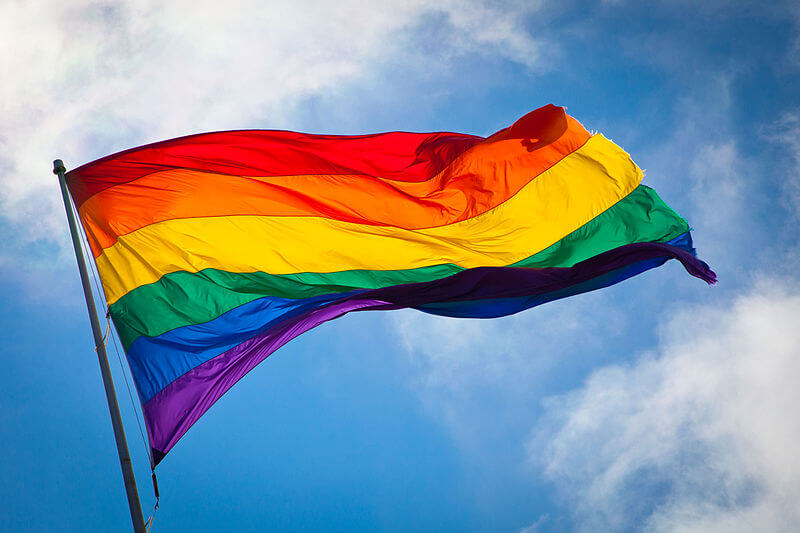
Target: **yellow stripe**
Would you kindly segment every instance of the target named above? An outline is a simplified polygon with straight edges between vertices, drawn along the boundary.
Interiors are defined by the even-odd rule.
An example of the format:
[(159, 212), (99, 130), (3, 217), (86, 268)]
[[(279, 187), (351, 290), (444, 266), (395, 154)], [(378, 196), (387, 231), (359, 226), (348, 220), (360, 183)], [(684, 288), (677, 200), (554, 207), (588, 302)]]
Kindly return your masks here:
[(613, 205), (636, 187), (642, 179), (642, 173), (625, 152), (601, 135), (595, 135), (582, 147), (534, 179), (509, 200), (491, 210), (470, 219), (444, 226), (415, 230), (343, 222), (319, 217), (269, 216), (240, 216), (175, 219), (153, 224), (123, 236), (96, 259), (109, 305), (136, 287), (154, 282), (167, 273), (178, 271), (196, 272), (209, 267), (238, 273), (264, 271), (273, 274), (288, 274), (302, 272), (330, 272), (355, 269), (384, 270), (408, 269), (452, 262), (465, 268), (508, 265), (536, 253), (564, 237)]

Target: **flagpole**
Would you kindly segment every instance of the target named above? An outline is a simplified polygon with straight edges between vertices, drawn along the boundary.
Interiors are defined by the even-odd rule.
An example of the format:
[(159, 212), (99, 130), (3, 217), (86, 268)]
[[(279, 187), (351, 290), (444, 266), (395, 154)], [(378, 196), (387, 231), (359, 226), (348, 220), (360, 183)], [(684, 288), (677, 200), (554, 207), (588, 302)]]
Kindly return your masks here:
[(66, 169), (61, 159), (55, 159), (53, 172), (58, 177), (68, 220), (72, 241), (79, 269), (81, 281), (91, 325), (109, 409), (129, 506), (133, 527), (135, 533), (146, 533), (145, 525), (131, 460), (126, 439), (107, 356), (104, 337), (98, 317), (86, 267), (84, 256), (82, 252), (78, 230), (73, 212), (70, 206), (70, 199), (65, 178)]

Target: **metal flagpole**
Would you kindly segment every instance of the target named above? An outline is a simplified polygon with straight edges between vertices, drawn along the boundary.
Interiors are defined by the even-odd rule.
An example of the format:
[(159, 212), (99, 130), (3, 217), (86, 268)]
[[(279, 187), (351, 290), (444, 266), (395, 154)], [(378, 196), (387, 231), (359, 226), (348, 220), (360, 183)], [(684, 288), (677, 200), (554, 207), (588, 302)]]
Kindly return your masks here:
[(73, 245), (78, 265), (85, 298), (104, 385), (123, 476), (133, 526), (135, 533), (145, 533), (146, 529), (131, 461), (107, 356), (104, 338), (98, 317), (82, 250), (75, 218), (70, 205), (70, 199), (65, 178), (66, 169), (61, 159), (55, 159), (53, 173), (58, 176), (69, 225)]

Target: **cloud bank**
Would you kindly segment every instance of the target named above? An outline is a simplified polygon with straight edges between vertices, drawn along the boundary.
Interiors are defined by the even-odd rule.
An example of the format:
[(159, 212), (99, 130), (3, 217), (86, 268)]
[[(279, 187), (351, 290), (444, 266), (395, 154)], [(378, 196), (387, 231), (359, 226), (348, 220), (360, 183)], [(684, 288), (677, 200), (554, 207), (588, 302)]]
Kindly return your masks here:
[(574, 521), (583, 530), (623, 530), (635, 527), (651, 531), (787, 531), (800, 529), (800, 463), (796, 451), (800, 428), (796, 407), (800, 401), (800, 334), (796, 322), (800, 312), (800, 285), (795, 281), (762, 280), (747, 294), (736, 298), (732, 303), (698, 306), (678, 312), (663, 329), (659, 347), (630, 365), (612, 365), (594, 372), (582, 387), (566, 395), (548, 399), (546, 414), (528, 445), (529, 458), (557, 488)]

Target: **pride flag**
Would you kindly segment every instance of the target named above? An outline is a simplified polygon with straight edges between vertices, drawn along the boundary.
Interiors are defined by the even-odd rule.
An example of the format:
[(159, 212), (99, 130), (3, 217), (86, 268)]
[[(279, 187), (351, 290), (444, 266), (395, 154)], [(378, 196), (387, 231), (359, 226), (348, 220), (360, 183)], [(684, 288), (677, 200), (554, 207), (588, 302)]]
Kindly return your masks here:
[(388, 133), (354, 136), (311, 135), (284, 131), (235, 131), (201, 134), (156, 143), (106, 157), (68, 172), (67, 180), (100, 275), (111, 316), (122, 341), (142, 405), (155, 463), (159, 462), (200, 416), (248, 371), (293, 337), (350, 311), (413, 308), (436, 315), (487, 318), (507, 315), (553, 300), (611, 285), (675, 258), (691, 274), (713, 284), (716, 275), (694, 255), (688, 224), (640, 181), (643, 173), (623, 150), (599, 134), (592, 135), (562, 109), (549, 104), (487, 138), (455, 133)]

